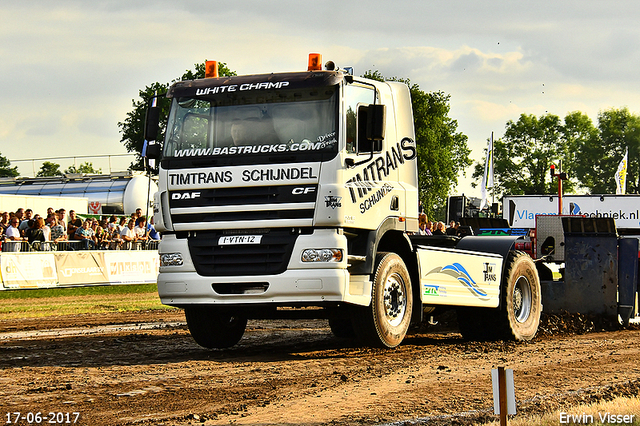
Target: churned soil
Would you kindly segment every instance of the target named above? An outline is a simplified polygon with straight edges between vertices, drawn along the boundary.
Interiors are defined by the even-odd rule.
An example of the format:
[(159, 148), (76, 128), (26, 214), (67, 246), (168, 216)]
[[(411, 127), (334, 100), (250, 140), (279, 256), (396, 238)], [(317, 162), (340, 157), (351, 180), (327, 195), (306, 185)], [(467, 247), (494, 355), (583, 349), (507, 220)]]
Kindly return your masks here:
[(363, 348), (353, 342), (333, 336), (325, 320), (280, 321), (250, 321), (246, 334), (237, 346), (224, 350), (207, 350), (198, 346), (190, 337), (181, 310), (78, 315), (0, 321), (0, 423), (14, 422), (18, 412), (25, 418), (16, 424), (27, 424), (27, 413), (40, 413), (48, 419), (38, 424), (54, 424), (68, 413), (82, 425), (180, 425), (195, 424), (218, 425), (321, 425), (426, 424), (430, 425), (479, 424), (494, 419), (490, 369), (503, 366), (514, 370), (518, 414), (546, 412), (580, 403), (640, 395), (640, 330), (636, 328), (603, 332), (607, 327), (587, 318), (570, 316), (545, 318), (538, 337), (530, 343), (465, 341), (447, 316), (435, 327), (415, 329), (400, 347), (390, 350)]

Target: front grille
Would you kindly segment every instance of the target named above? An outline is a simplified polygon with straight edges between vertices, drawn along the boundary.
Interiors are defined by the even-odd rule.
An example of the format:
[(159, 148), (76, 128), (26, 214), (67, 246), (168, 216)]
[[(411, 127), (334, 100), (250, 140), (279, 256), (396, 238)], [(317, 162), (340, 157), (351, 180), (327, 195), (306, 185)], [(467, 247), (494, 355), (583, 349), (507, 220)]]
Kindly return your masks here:
[[(228, 206), (232, 205), (236, 206), (262, 204), (292, 203), (303, 202), (314, 202), (316, 197), (317, 185), (287, 185), (283, 186), (261, 186), (206, 189), (198, 191), (172, 191), (170, 194), (170, 208), (212, 206)], [(192, 196), (197, 192), (197, 197)]]
[[(218, 240), (223, 236), (234, 235), (229, 231), (200, 231), (188, 237), (188, 244), (194, 265), (199, 275), (206, 276), (228, 276), (278, 274), (286, 270), (298, 233), (288, 229), (274, 229), (251, 235), (262, 235), (260, 244), (219, 245)], [(241, 234), (252, 233), (245, 230)]]
[(179, 225), (202, 224), (213, 224), (217, 222), (237, 222), (298, 219), (312, 220), (314, 215), (314, 209), (318, 185), (286, 185), (282, 186), (242, 187), (205, 189), (200, 191), (172, 191), (169, 195), (173, 225)]
[(314, 209), (298, 209), (300, 210), (260, 211), (242, 211), (219, 213), (183, 214), (173, 216), (174, 223), (200, 223), (226, 221), (250, 221), (267, 220), (313, 218)]

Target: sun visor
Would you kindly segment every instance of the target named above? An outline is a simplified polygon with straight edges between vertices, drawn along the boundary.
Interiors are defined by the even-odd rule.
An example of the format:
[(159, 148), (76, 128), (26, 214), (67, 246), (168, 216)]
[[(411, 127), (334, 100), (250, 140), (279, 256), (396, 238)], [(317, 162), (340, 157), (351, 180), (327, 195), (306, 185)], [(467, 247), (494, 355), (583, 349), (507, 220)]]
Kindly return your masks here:
[(211, 78), (177, 82), (170, 87), (167, 93), (167, 97), (204, 97), (223, 93), (240, 92), (252, 92), (264, 90), (291, 89), (301, 89), (313, 87), (328, 87), (338, 85), (346, 75), (338, 71), (315, 71), (309, 72), (285, 73)]

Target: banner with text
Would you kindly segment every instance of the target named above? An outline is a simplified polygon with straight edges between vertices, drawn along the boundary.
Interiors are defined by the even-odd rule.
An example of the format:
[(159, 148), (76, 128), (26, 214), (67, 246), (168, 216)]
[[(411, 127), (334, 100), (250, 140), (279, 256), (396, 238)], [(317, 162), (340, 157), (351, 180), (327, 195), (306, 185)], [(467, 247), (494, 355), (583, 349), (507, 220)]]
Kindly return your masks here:
[(7, 289), (12, 289), (35, 288), (55, 286), (58, 280), (55, 265), (55, 260), (53, 254), (25, 253), (3, 253), (0, 257), (1, 275), (3, 287)]
[(0, 290), (78, 286), (113, 284), (135, 284), (156, 283), (159, 267), (158, 250), (138, 251), (122, 251), (83, 251), (39, 253), (1, 253), (0, 258)]

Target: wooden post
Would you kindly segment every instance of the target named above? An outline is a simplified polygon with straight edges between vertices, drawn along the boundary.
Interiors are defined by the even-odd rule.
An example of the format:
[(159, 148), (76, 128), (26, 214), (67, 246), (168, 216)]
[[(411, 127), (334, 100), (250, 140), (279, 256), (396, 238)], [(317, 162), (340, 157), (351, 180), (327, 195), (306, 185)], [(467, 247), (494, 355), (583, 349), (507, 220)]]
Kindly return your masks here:
[(505, 367), (498, 367), (498, 384), (499, 396), (500, 418), (500, 426), (507, 426), (508, 422), (507, 417), (508, 408), (507, 401), (507, 389)]

